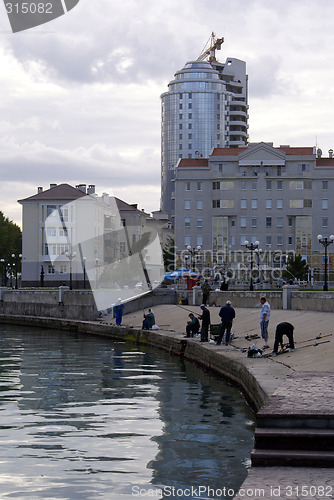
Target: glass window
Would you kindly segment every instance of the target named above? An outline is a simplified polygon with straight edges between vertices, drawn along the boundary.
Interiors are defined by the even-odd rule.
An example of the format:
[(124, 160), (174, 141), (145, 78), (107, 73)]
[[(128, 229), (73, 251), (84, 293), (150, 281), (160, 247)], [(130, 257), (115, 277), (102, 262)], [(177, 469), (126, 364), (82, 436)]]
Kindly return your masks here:
[(271, 227), (272, 225), (272, 218), (270, 217), (266, 217), (266, 227)]
[(197, 235), (196, 240), (197, 247), (198, 245), (202, 246), (203, 244), (203, 239), (202, 235)]
[(185, 227), (190, 227), (190, 219), (189, 217), (185, 217), (184, 222)]
[(241, 199), (240, 202), (240, 208), (243, 209), (247, 209), (247, 200), (245, 199)]
[(203, 219), (201, 218), (197, 218), (197, 228), (202, 228), (203, 226)]
[(283, 217), (277, 217), (276, 220), (276, 226), (279, 227), (283, 227)]
[(251, 202), (251, 208), (253, 209), (257, 209), (257, 199), (252, 199)]
[(283, 236), (281, 235), (277, 235), (277, 244), (278, 246), (283, 245)]
[(271, 209), (272, 207), (272, 200), (270, 199), (266, 199), (266, 209)]
[(301, 199), (297, 200), (290, 200), (290, 208), (303, 208), (304, 204), (303, 205), (303, 200)]
[(240, 186), (241, 190), (246, 190), (247, 188), (247, 186), (246, 181), (241, 181), (241, 185)]
[(288, 218), (288, 223), (289, 227), (292, 227), (293, 225), (293, 218), (291, 217)]
[(277, 199), (276, 204), (277, 209), (282, 209), (283, 207), (283, 199)]
[(328, 190), (328, 181), (322, 181), (322, 190)]
[(186, 247), (190, 245), (190, 235), (189, 237), (188, 235), (184, 237), (184, 244)]
[(47, 268), (47, 274), (55, 274), (55, 270), (53, 266), (49, 264)]
[(322, 220), (322, 227), (328, 227), (328, 217), (323, 217)]
[(185, 210), (190, 210), (190, 200), (184, 200), (184, 206)]
[(295, 190), (298, 189), (302, 189), (304, 188), (304, 184), (303, 181), (290, 181), (289, 184), (289, 189)]
[(247, 227), (247, 218), (245, 217), (240, 217), (240, 227), (244, 228)]
[(277, 190), (282, 190), (283, 188), (283, 181), (281, 180), (277, 180)]
[(272, 239), (271, 235), (266, 235), (266, 245), (271, 245), (272, 241)]
[(251, 225), (253, 228), (257, 227), (257, 217), (252, 217), (251, 220)]
[(197, 182), (197, 191), (202, 191), (202, 182)]
[(293, 236), (289, 235), (291, 236), (288, 236), (288, 244), (291, 245), (293, 244)]
[(246, 235), (240, 235), (240, 244), (242, 247), (245, 243), (245, 242), (247, 239)]
[(190, 191), (190, 186), (191, 188), (190, 182), (185, 182), (185, 191)]
[(328, 199), (322, 199), (322, 209), (328, 209)]
[(197, 200), (197, 201), (196, 205), (198, 210), (204, 209), (203, 208), (203, 200)]
[(257, 181), (255, 180), (256, 181), (252, 181), (251, 184), (252, 190), (257, 190)]
[(266, 190), (271, 190), (272, 188), (272, 181), (270, 180), (266, 180)]

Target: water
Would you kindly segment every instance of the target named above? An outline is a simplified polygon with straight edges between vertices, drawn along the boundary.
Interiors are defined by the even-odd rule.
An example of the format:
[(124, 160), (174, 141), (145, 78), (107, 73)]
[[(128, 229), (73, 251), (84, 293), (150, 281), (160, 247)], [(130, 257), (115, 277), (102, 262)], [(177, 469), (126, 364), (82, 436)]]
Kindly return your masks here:
[(89, 499), (128, 500), (137, 498), (176, 499), (208, 498), (212, 499), (231, 498), (246, 477), (250, 454), (253, 445), (254, 415), (239, 392), (216, 377), (177, 357), (149, 347), (136, 346), (107, 339), (59, 331), (7, 325), (0, 328), (0, 499)]

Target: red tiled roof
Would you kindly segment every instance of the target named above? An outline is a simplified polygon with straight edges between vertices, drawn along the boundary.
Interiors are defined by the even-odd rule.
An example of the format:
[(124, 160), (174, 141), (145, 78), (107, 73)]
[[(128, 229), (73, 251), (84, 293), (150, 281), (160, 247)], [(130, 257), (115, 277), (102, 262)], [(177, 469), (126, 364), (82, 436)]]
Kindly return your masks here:
[(238, 148), (214, 148), (212, 155), (213, 156), (235, 156), (239, 154), (244, 151), (248, 147), (242, 147)]
[(178, 167), (208, 167), (208, 158), (183, 158), (179, 160)]
[(316, 161), (316, 166), (334, 166), (334, 158), (317, 158)]
[(46, 190), (24, 199), (18, 201), (18, 202), (35, 201), (51, 201), (55, 200), (68, 201), (72, 201), (80, 198), (86, 196), (86, 194), (78, 189), (64, 183), (65, 184), (60, 184), (56, 186)]
[(281, 146), (278, 148), (274, 148), (282, 151), (288, 155), (313, 155), (314, 153), (313, 147), (289, 147)]

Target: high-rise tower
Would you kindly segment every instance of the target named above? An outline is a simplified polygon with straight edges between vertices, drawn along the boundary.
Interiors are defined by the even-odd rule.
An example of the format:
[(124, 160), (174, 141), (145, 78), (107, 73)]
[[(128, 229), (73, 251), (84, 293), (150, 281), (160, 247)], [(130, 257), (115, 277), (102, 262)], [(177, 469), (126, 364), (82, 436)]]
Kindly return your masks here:
[(182, 70), (176, 72), (172, 81), (168, 84), (169, 90), (161, 95), (162, 105), (162, 135), (161, 154), (162, 164), (161, 168), (162, 210), (168, 213), (170, 219), (174, 218), (173, 182), (176, 164), (180, 158), (208, 157), (214, 147), (231, 147), (246, 146), (248, 138), (248, 100), (246, 62), (233, 58), (227, 58), (225, 63), (217, 62), (215, 55), (215, 50), (220, 48), (224, 38), (218, 39), (212, 34), (210, 48), (202, 53), (198, 60), (188, 62)]

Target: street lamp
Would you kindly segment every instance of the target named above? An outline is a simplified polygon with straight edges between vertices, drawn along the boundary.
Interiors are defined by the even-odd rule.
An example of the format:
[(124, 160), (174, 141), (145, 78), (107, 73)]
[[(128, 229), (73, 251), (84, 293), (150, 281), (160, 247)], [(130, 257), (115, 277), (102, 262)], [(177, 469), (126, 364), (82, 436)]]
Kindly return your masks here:
[(257, 264), (259, 276), (259, 281), (261, 284), (261, 279), (262, 277), (260, 271), (260, 253), (262, 253), (262, 248), (257, 248), (256, 247), (255, 252), (257, 259)]
[(83, 257), (83, 279), (84, 289), (86, 289), (86, 257)]
[(198, 245), (194, 248), (193, 248), (189, 245), (186, 247), (188, 251), (189, 252), (191, 257), (191, 261), (192, 271), (195, 272), (195, 256), (201, 251), (201, 247), (202, 246)]
[(5, 259), (2, 258), (1, 257), (0, 262), (2, 266), (2, 286), (5, 286), (5, 269), (6, 271)]
[(77, 252), (67, 252), (69, 251), (65, 252), (66, 257), (69, 259), (70, 263), (70, 278), (69, 287), (71, 291), (72, 289), (72, 261), (74, 257), (75, 259), (76, 253)]
[(250, 263), (251, 267), (250, 278), (250, 285), (249, 290), (252, 291), (253, 291), (254, 287), (253, 286), (253, 278), (252, 274), (253, 270), (253, 252), (257, 249), (259, 245), (259, 241), (255, 241), (255, 243), (250, 243), (246, 240), (244, 243), (244, 244), (248, 250), (249, 249), (251, 253), (251, 258)]
[(329, 245), (333, 243), (334, 239), (334, 235), (331, 235), (329, 238), (325, 237), (323, 237), (320, 233), (317, 237), (318, 241), (324, 246), (325, 250), (325, 273), (324, 282), (323, 291), (328, 291), (327, 272), (327, 249)]
[(22, 257), (22, 254), (17, 254), (19, 255), (13, 254), (11, 256), (14, 260), (13, 266), (15, 266), (15, 289), (18, 289), (18, 265), (19, 261)]

